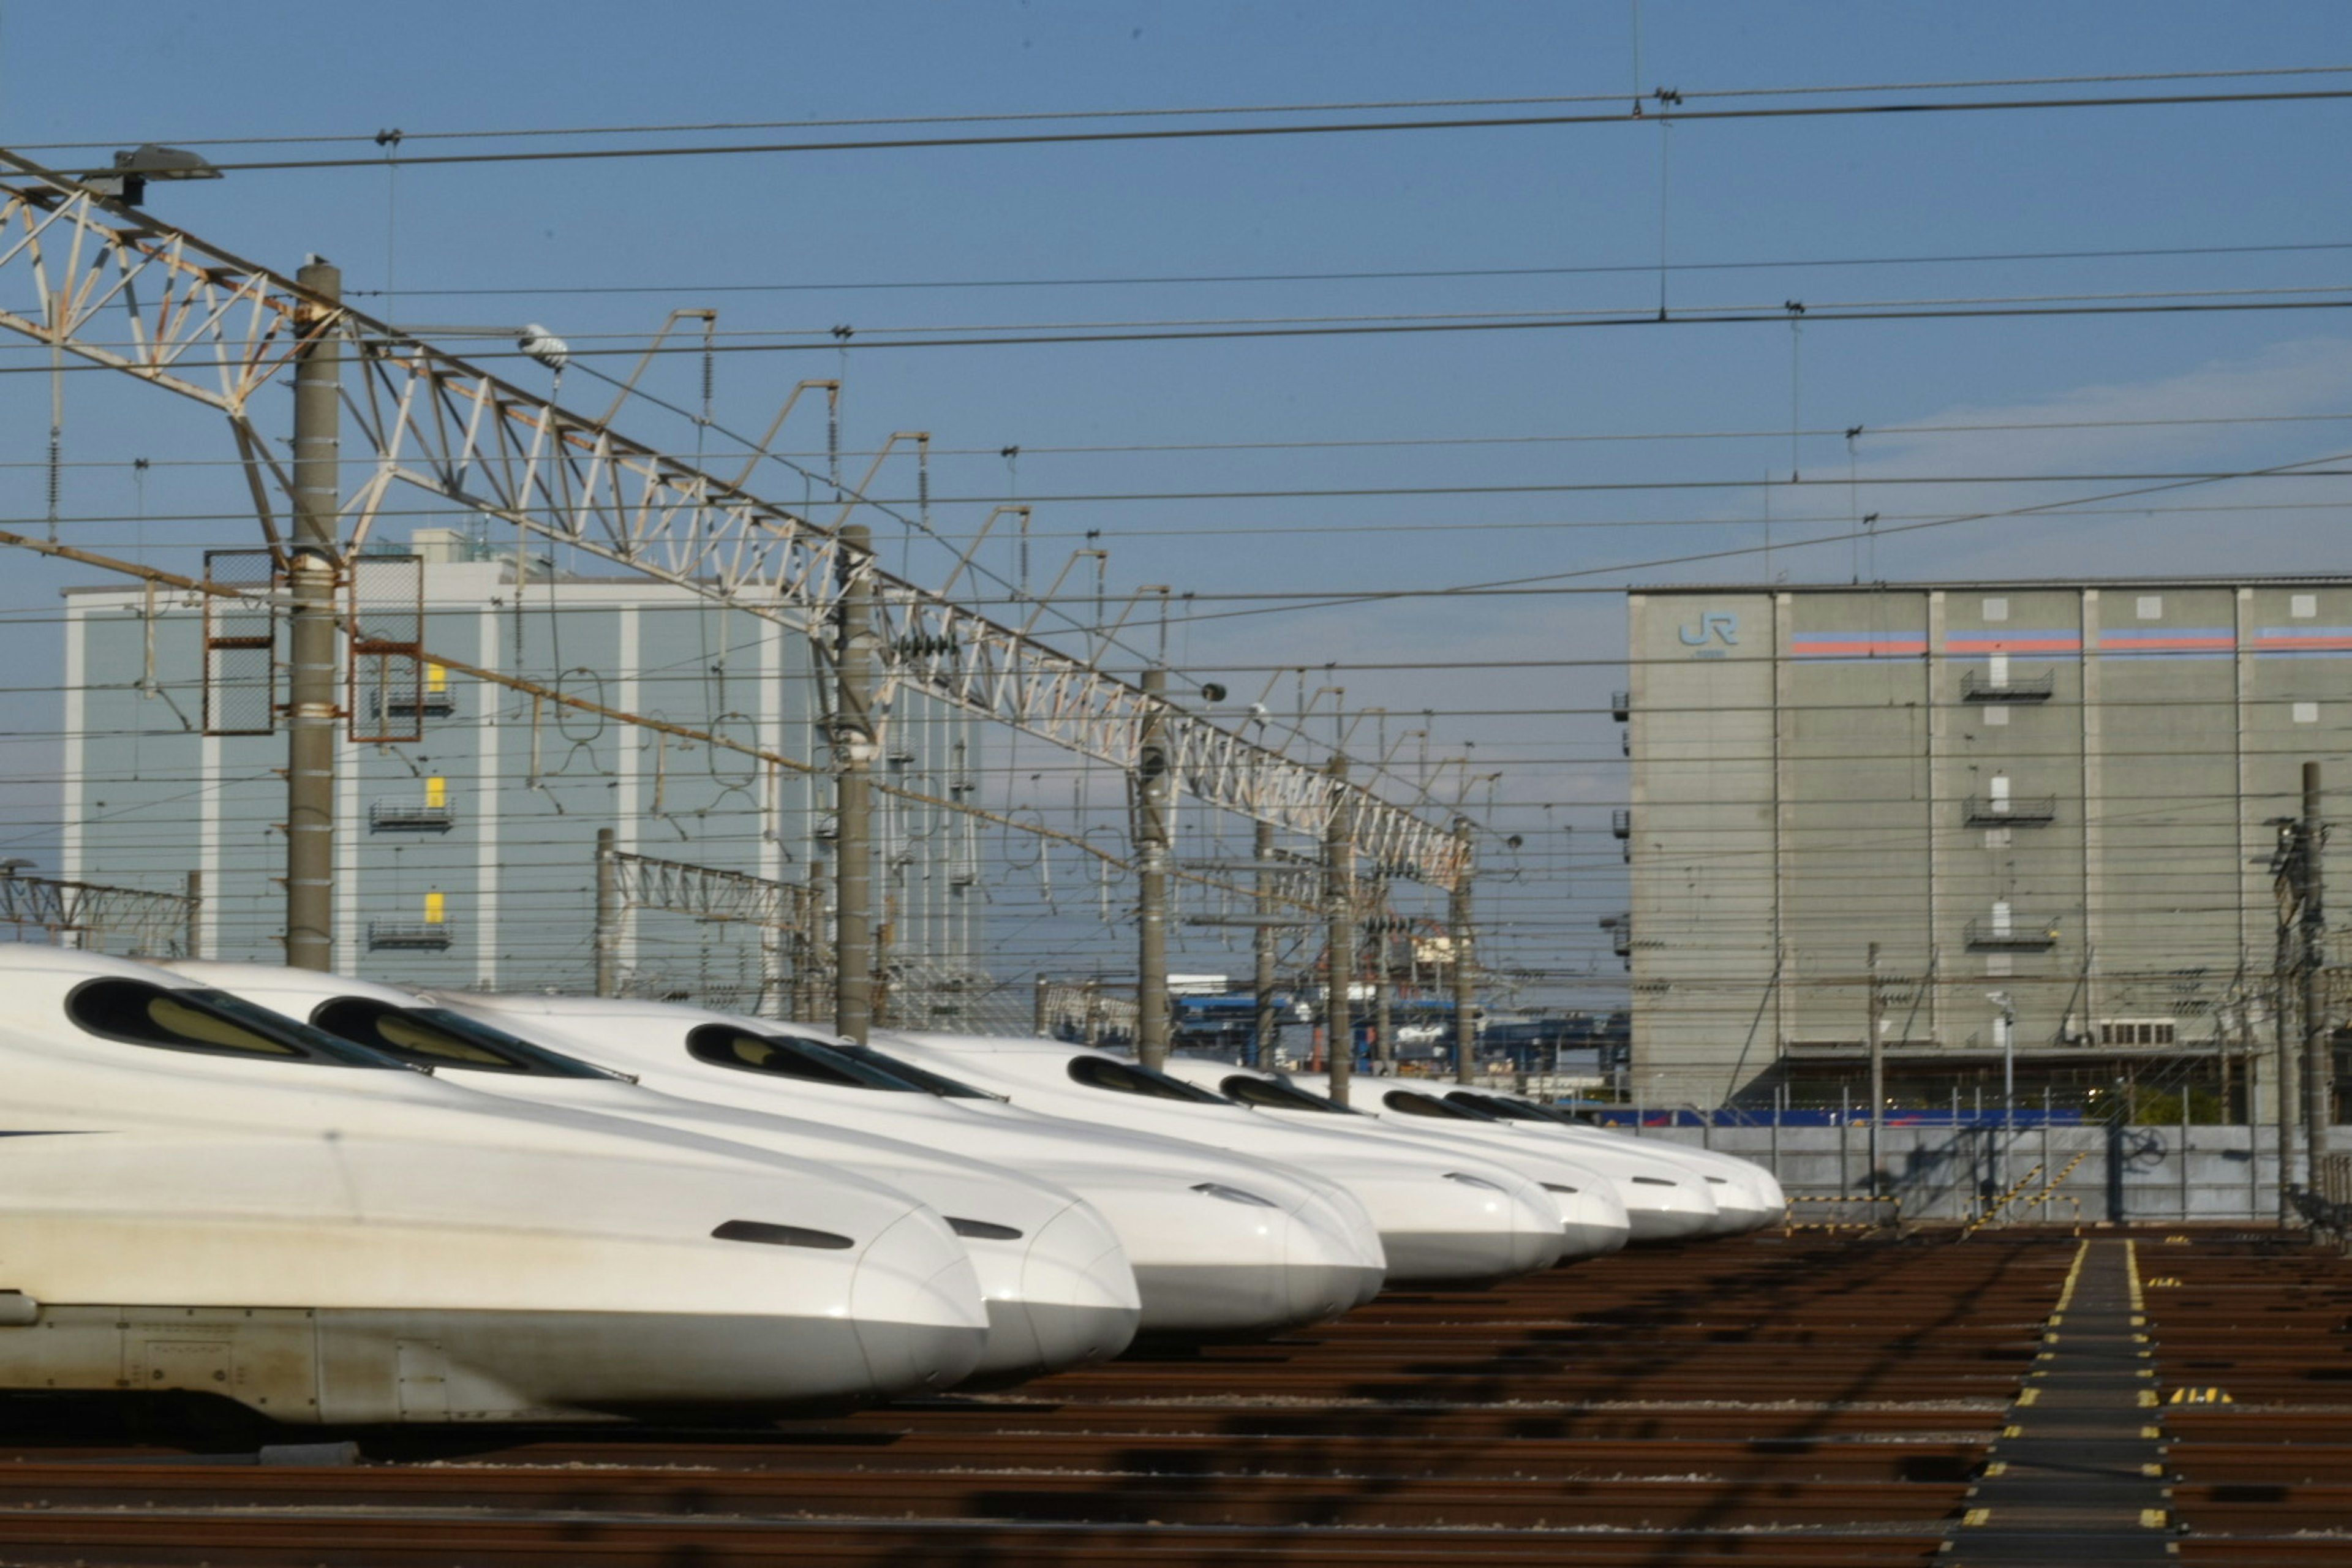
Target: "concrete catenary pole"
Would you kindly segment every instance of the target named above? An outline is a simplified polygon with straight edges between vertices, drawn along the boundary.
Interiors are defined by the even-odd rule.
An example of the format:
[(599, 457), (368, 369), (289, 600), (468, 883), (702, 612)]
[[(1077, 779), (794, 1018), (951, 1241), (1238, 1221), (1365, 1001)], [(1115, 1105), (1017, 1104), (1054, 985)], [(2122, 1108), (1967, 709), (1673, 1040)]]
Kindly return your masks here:
[(1333, 755), (1328, 767), (1333, 783), (1324, 845), (1324, 897), (1327, 925), (1327, 1058), (1331, 1099), (1346, 1106), (1353, 1066), (1353, 1021), (1349, 991), (1355, 967), (1357, 919), (1353, 893), (1353, 828), (1350, 793), (1348, 788), (1349, 759), (1343, 753)]
[(204, 958), (202, 936), (202, 910), (204, 886), (203, 873), (198, 869), (186, 872), (185, 886), (186, 909), (183, 945), (184, 955), (192, 960)]
[(1377, 895), (1370, 900), (1373, 910), (1373, 1052), (1379, 1073), (1391, 1075), (1394, 1070), (1393, 1011), (1391, 975), (1391, 930), (1385, 879), (1377, 884)]
[(871, 771), (878, 748), (872, 702), (874, 663), (870, 529), (852, 523), (840, 530), (844, 546), (840, 568), (847, 579), (839, 606), (835, 653), (836, 685), (834, 721), (836, 842), (835, 1026), (836, 1032), (863, 1045), (870, 1032), (874, 992), (871, 836)]
[[(2294, 1216), (2293, 1195), (2297, 1161), (2297, 1128), (2301, 1117), (2295, 1050), (2293, 1044), (2294, 991), (2291, 984), (2294, 931), (2290, 922), (2293, 890), (2299, 879), (2291, 858), (2297, 853), (2290, 841), (2284, 873), (2275, 880), (2274, 891), (2278, 903), (2272, 988), (2272, 1005), (2276, 1082), (2273, 1090), (2275, 1103), (2277, 1217), (2281, 1226), (2291, 1224)], [(2299, 836), (2299, 830), (2290, 829), (2285, 832)]]
[(808, 865), (805, 889), (802, 901), (803, 921), (793, 936), (793, 1019), (806, 1022), (823, 1016), (826, 1002), (821, 984), (824, 966), (821, 955), (826, 943), (828, 866), (823, 858), (813, 858)]
[(1870, 1088), (1870, 1110), (1868, 1155), (1869, 1186), (1874, 1195), (1882, 1190), (1885, 1178), (1881, 1131), (1885, 1102), (1883, 1032), (1884, 1001), (1880, 980), (1879, 944), (1874, 942), (1867, 945), (1867, 1049)]
[(285, 949), (289, 966), (319, 971), (333, 969), (333, 855), (339, 663), (335, 614), (340, 520), (339, 445), (341, 340), (332, 324), (341, 289), (340, 269), (314, 256), (297, 273), (297, 282), (314, 298), (296, 321), (307, 340), (296, 354), (292, 492), (293, 534), (287, 554), (289, 608), (289, 661), (286, 913)]
[(597, 829), (595, 841), (594, 910), (593, 938), (595, 995), (605, 999), (620, 995), (619, 963), (621, 907), (616, 829), (605, 827)]
[(1448, 921), (1453, 963), (1454, 1039), (1454, 1070), (1456, 1082), (1471, 1084), (1475, 1075), (1477, 1030), (1473, 1010), (1477, 972), (1472, 900), (1475, 872), (1475, 847), (1472, 826), (1465, 817), (1455, 822), (1454, 830), (1460, 851), (1458, 878), (1450, 896)]
[(1142, 672), (1141, 688), (1147, 699), (1139, 743), (1134, 781), (1134, 828), (1139, 894), (1139, 944), (1136, 1049), (1140, 1064), (1156, 1071), (1163, 1068), (1169, 1048), (1168, 897), (1174, 778), (1164, 737), (1163, 707), (1167, 684), (1167, 669), (1156, 666)]
[(1276, 969), (1276, 931), (1269, 922), (1276, 918), (1276, 873), (1273, 868), (1274, 830), (1270, 823), (1255, 823), (1254, 843), (1255, 911), (1260, 923), (1253, 933), (1255, 1022), (1254, 1043), (1255, 1065), (1260, 1070), (1273, 1071), (1276, 1062), (1277, 1025), (1275, 998)]
[(2332, 1026), (2324, 994), (2326, 955), (2322, 858), (2326, 829), (2321, 817), (2321, 767), (2317, 762), (2305, 762), (2302, 772), (2302, 881), (2299, 917), (2302, 939), (2302, 995), (2306, 1103), (2307, 1185), (2316, 1192), (2322, 1184), (2323, 1163), (2328, 1154), (2333, 1115)]

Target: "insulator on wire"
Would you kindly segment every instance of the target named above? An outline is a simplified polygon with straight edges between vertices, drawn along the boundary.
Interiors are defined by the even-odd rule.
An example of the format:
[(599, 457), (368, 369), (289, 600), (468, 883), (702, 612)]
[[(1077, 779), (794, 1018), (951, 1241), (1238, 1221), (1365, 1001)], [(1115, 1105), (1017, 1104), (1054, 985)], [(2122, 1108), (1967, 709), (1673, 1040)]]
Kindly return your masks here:
[(539, 323), (529, 323), (524, 326), (518, 339), (518, 348), (528, 356), (552, 370), (560, 372), (568, 364), (569, 344)]

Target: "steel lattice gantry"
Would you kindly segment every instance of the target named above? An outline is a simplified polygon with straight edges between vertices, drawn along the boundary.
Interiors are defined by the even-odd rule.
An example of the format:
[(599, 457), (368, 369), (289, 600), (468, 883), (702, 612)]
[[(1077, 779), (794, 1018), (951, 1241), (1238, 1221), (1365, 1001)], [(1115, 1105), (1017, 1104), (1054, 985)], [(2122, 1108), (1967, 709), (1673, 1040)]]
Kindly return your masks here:
[(870, 584), (885, 684), (906, 684), (1071, 751), (1131, 773), (1150, 712), (1181, 788), (1205, 804), (1303, 835), (1321, 837), (1339, 805), (1351, 809), (1357, 850), (1391, 875), (1452, 889), (1465, 866), (1454, 834), (1367, 791), (1187, 713), (1033, 637), (882, 572), (870, 552), (852, 551), (835, 531), (337, 303), (317, 300), (289, 279), (0, 151), (0, 300), (35, 299), (32, 313), (0, 307), (0, 327), (212, 405), (231, 422), (272, 550), (282, 544), (268, 496), (291, 494), (291, 461), (250, 416), (255, 395), (291, 371), (301, 346), (319, 333), (345, 337), (346, 462), (362, 474), (341, 509), (339, 537), (346, 557), (363, 544), (395, 484), (413, 486), (532, 534), (806, 634), (825, 626), (854, 581)]
[(9, 873), (0, 876), (0, 921), (20, 927), (35, 927), (55, 935), (69, 933), (85, 939), (114, 933), (131, 937), (133, 952), (160, 956), (185, 956), (191, 919), (196, 901), (193, 897)]

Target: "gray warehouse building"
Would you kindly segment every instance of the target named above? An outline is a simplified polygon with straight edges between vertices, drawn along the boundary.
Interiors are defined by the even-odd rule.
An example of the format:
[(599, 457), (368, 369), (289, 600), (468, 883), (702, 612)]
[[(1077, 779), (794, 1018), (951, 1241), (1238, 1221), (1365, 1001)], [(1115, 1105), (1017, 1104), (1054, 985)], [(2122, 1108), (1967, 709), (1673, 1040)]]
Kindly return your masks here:
[(1633, 1089), (1646, 1103), (1835, 1102), (1859, 1087), (1873, 1014), (1869, 953), (1876, 944), (1879, 1031), (1893, 1099), (1933, 1106), (1958, 1089), (1998, 1096), (2006, 1062), (2024, 1102), (2139, 1080), (2199, 1085), (2237, 1104), (2267, 1100), (2277, 909), (2271, 865), (2279, 819), (2300, 812), (2302, 764), (2317, 761), (2335, 800), (2352, 784), (2352, 579), (1656, 588), (1630, 595), (1630, 685), (1619, 700), (1632, 763), (1630, 806), (1618, 824), (1631, 860), (1631, 910), (1617, 932), (1633, 975)]
[[(423, 661), (412, 664), (395, 705), (422, 708), (421, 740), (391, 745), (365, 739), (384, 693), (363, 678), (349, 689), (362, 735), (339, 741), (333, 946), (343, 973), (435, 985), (585, 992), (593, 984), (597, 830), (611, 829), (622, 852), (829, 890), (830, 779), (695, 741), (698, 731), (796, 759), (824, 759), (818, 679), (806, 637), (644, 578), (585, 580), (532, 569), (519, 592), (515, 563), (450, 530), (420, 532)], [(196, 872), (204, 893), (196, 944), (216, 958), (283, 962), (287, 740), (282, 733), (207, 733), (205, 622), (196, 595), (107, 585), (68, 591), (62, 875), (70, 879), (174, 893)], [(982, 901), (971, 817), (885, 795), (876, 805), (877, 912), (886, 925), (885, 974), (899, 1016), (936, 1021), (943, 998), (976, 993)], [(823, 917), (797, 945), (780, 929), (638, 907), (619, 926), (619, 967), (625, 990), (774, 1012), (790, 1004), (793, 964), (823, 961)], [(972, 721), (921, 693), (899, 689), (886, 715), (880, 782), (949, 801), (972, 790)], [(257, 660), (285, 660), (284, 628), (256, 614)], [(214, 720), (238, 703), (266, 724), (268, 695), (213, 690)], [(469, 678), (431, 656), (534, 682), (541, 694)], [(625, 723), (555, 699), (662, 720), (684, 734)]]

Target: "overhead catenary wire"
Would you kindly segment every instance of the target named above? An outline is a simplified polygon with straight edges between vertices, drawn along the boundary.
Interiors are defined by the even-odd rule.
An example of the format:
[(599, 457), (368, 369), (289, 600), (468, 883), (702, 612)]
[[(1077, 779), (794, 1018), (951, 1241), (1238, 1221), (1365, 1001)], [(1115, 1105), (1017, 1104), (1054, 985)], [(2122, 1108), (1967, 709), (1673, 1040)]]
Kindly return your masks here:
[(2352, 99), (2352, 89), (2313, 88), (2260, 91), (2155, 94), (1701, 109), (1677, 104), (1652, 115), (1633, 112), (1497, 116), (1139, 130), (1070, 131), (670, 146), (405, 154), (373, 157), (226, 160), (211, 165), (225, 174), (314, 171), (393, 165), (419, 167), (865, 152), (993, 148), (1090, 143), (1193, 142), (1223, 139), (1555, 128), (1670, 121), (1675, 123), (2013, 111), (2041, 111), (2332, 101)]
[[(1566, 277), (1655, 273), (1657, 262), (1581, 265), (1292, 272), (933, 279), (877, 279), (754, 283), (552, 285), (402, 289), (404, 297), (481, 297), (729, 294), (906, 290), (950, 291), (1050, 288), (1138, 287)], [(2352, 249), (2352, 241), (2314, 241), (2224, 246), (2148, 247), (1672, 262), (1664, 269), (1677, 272), (1838, 268), (2057, 260), (2098, 260), (2297, 253)], [(348, 289), (353, 298), (382, 294), (383, 290)]]
[[(1032, 110), (902, 116), (473, 130), (357, 132), (227, 137), (167, 136), (161, 140), (222, 145), (320, 144), (386, 142), (702, 132), (706, 132), (1220, 115), (1267, 115), (1430, 108), (1507, 106), (1627, 101), (1623, 93), (1355, 100), (1283, 104), (1142, 107), (1090, 110)], [(1684, 90), (1681, 96), (1693, 99), (1792, 96), (1904, 90), (1954, 90), (2004, 87), (2112, 84), (2129, 82), (2258, 79), (2352, 74), (2347, 64), (2187, 71), (2086, 74), (1853, 84), (1825, 84)], [(24, 150), (51, 151), (114, 146), (112, 141), (24, 143)]]

